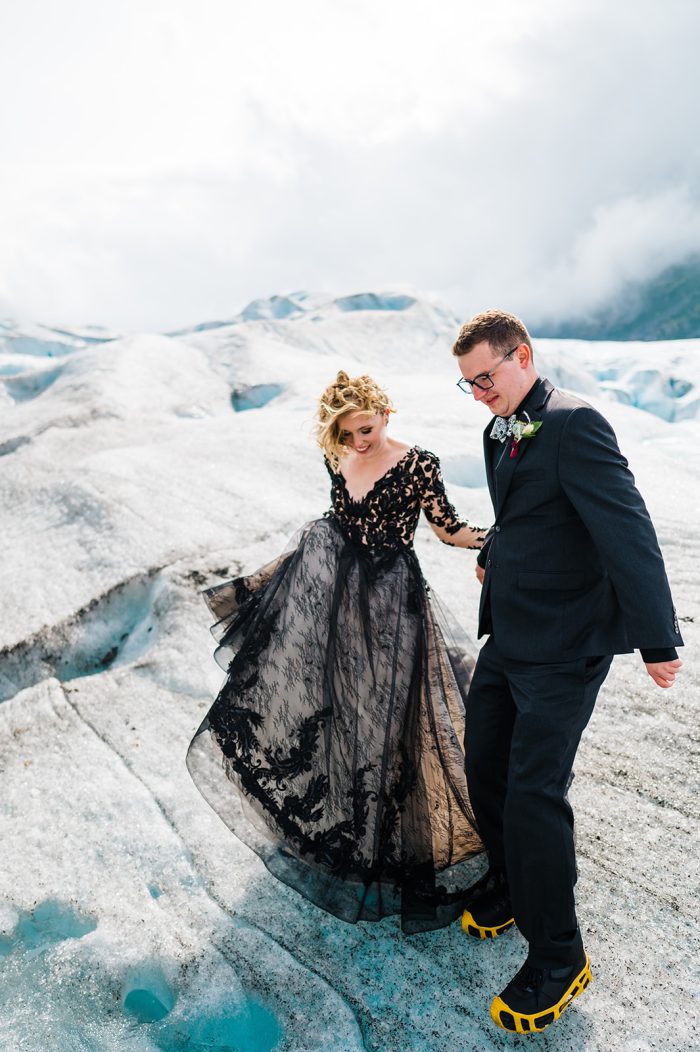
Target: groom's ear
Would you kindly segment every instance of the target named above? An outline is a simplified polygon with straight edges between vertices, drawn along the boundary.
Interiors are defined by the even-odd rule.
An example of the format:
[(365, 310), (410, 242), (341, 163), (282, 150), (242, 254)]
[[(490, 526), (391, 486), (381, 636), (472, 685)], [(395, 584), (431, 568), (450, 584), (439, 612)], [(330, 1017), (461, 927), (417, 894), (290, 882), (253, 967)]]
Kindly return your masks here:
[(533, 360), (532, 352), (529, 346), (525, 343), (522, 343), (517, 347), (515, 356), (519, 364), (522, 369), (526, 368)]

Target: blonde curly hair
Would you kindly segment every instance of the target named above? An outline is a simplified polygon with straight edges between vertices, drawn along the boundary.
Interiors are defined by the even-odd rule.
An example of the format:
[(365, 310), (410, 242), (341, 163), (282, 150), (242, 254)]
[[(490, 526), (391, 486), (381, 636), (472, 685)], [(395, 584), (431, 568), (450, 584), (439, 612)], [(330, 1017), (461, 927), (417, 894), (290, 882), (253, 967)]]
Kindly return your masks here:
[(387, 413), (395, 411), (388, 395), (370, 376), (364, 375), (352, 378), (346, 372), (341, 370), (333, 383), (328, 386), (321, 396), (317, 413), (316, 434), (318, 443), (334, 470), (338, 469), (340, 459), (348, 450), (341, 437), (341, 420), (349, 412), (361, 411), (370, 417), (380, 412)]

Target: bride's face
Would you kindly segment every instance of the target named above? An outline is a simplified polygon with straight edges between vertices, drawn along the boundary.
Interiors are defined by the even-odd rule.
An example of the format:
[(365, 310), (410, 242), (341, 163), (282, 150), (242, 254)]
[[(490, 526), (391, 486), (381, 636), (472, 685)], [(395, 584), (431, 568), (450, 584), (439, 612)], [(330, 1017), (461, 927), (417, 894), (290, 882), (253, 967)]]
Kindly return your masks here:
[(370, 417), (361, 411), (353, 411), (345, 415), (341, 420), (340, 437), (344, 445), (355, 452), (364, 459), (368, 459), (381, 453), (385, 447), (387, 439), (387, 429), (388, 415), (380, 412)]

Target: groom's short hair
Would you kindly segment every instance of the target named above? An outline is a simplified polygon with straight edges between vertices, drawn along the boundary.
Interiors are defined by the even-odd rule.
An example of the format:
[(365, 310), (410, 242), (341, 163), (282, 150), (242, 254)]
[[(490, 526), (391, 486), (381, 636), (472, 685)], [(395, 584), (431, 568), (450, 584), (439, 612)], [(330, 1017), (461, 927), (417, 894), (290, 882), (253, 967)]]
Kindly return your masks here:
[(452, 353), (459, 357), (468, 353), (478, 344), (484, 341), (488, 341), (495, 357), (505, 354), (515, 346), (525, 343), (533, 351), (531, 339), (523, 322), (517, 316), (500, 310), (490, 309), (476, 315), (468, 322), (463, 325), (453, 346)]

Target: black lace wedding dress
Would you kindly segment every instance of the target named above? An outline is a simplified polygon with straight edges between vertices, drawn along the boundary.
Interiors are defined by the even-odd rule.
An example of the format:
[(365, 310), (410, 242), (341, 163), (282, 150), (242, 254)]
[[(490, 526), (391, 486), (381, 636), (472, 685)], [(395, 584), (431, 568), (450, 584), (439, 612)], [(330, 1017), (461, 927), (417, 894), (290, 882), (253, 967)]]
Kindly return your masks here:
[(217, 660), (227, 673), (226, 681), (188, 750), (187, 765), (197, 787), (230, 829), (259, 854), (271, 872), (324, 909), (348, 921), (371, 920), (399, 912), (405, 932), (428, 930), (447, 924), (460, 913), (458, 864), (482, 851), (468, 797), (464, 769), (463, 736), (465, 694), (473, 666), (472, 646), (429, 593), (412, 545), (421, 507), (446, 541), (466, 525), (478, 539), (481, 532), (458, 518), (446, 495), (436, 456), (415, 446), (358, 501), (350, 497), (343, 476), (327, 465), (332, 481), (332, 507), (325, 517), (305, 525), (278, 559), (253, 574), (212, 587), (203, 594), (216, 619)]

